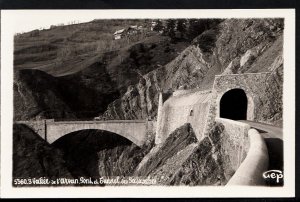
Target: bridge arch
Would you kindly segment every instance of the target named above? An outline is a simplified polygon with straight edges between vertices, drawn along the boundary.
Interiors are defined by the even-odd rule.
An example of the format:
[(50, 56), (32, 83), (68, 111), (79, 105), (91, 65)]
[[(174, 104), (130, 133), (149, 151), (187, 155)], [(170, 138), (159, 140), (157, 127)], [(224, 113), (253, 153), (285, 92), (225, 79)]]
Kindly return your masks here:
[[(62, 140), (63, 142), (65, 141), (74, 138), (78, 140), (83, 138), (84, 139), (88, 136), (95, 136), (91, 138), (93, 139), (93, 140), (92, 144), (96, 144), (99, 143), (99, 139), (102, 139), (106, 141), (104, 142), (109, 144), (116, 143), (116, 144), (120, 143), (120, 141), (121, 138), (123, 141), (121, 143), (131, 143), (135, 144), (133, 141), (128, 138), (121, 135), (107, 130), (99, 129), (79, 129), (81, 130), (76, 130), (66, 134), (55, 140), (52, 144), (59, 144)], [(117, 141), (115, 140), (118, 139)]]
[(143, 145), (146, 139), (147, 135), (147, 125), (146, 121), (124, 121), (118, 120), (120, 121), (84, 121), (62, 122), (50, 122), (46, 124), (46, 141), (50, 144), (54, 142), (58, 139), (70, 133), (82, 130), (86, 130), (91, 129), (108, 131), (122, 136), (139, 146)]
[(231, 88), (233, 89), (228, 89), (219, 95), (217, 101), (217, 117), (230, 119), (235, 120), (253, 120), (254, 118), (254, 104), (253, 99), (249, 92), (242, 88)]

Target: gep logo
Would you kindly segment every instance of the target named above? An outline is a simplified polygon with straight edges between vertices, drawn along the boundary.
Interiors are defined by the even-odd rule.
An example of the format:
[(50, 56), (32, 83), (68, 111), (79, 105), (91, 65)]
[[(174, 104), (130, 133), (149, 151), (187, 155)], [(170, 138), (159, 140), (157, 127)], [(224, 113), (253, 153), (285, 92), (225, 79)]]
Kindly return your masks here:
[(279, 183), (279, 180), (283, 178), (283, 172), (280, 170), (270, 170), (263, 173), (263, 178), (266, 179), (276, 179), (276, 182)]

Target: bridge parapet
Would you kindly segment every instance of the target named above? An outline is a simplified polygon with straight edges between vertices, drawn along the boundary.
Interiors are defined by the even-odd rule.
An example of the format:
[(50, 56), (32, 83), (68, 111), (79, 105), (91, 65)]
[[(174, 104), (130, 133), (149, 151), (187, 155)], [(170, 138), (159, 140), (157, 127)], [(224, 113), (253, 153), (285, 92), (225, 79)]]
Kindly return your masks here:
[(42, 138), (45, 140), (48, 138), (46, 136), (47, 132), (46, 125), (50, 123), (54, 122), (54, 119), (46, 119), (42, 120), (26, 121), (16, 121), (17, 124), (24, 124), (28, 126), (29, 127)]
[(262, 174), (264, 172), (268, 169), (269, 161), (268, 150), (264, 140), (257, 130), (253, 129), (249, 130), (250, 147), (247, 156), (238, 169), (226, 185), (264, 185), (265, 183)]
[(122, 136), (128, 139), (137, 145), (142, 146), (146, 141), (149, 137), (146, 135), (155, 135), (154, 130), (155, 132), (156, 123), (155, 121), (139, 120), (120, 120), (98, 121), (54, 121), (54, 119), (46, 119), (48, 120), (30, 121), (19, 121), (16, 123), (25, 124), (31, 128), (44, 139), (50, 144), (58, 139), (63, 136), (70, 133), (81, 130), (88, 130), (93, 129), (104, 130), (112, 132)]
[(232, 173), (236, 171), (239, 167), (245, 158), (248, 152), (249, 148), (249, 143), (248, 132), (250, 128), (250, 125), (236, 121), (228, 119), (222, 118), (217, 118), (214, 120), (218, 123), (221, 123), (224, 127), (224, 129), (221, 135), (221, 140), (222, 150), (221, 150), (223, 161), (225, 162), (226, 166), (224, 166), (224, 171), (229, 174), (225, 178), (227, 178), (231, 177)]

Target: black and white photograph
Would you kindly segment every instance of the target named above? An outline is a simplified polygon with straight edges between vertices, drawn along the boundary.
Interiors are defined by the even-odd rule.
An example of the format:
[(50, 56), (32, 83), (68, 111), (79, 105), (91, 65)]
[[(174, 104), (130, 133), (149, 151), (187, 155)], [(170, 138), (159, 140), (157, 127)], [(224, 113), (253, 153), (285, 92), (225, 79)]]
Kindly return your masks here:
[[(94, 10), (38, 11), (11, 11), (1, 12), (1, 71), (1, 131), (1, 181), (1, 189), (8, 189), (15, 193), (26, 191), (53, 190), (74, 190), (76, 196), (85, 196), (84, 190), (92, 190), (96, 193), (108, 188), (123, 189), (139, 191), (155, 188), (181, 188), (194, 190), (197, 196), (240, 187), (244, 190), (238, 194), (280, 194), (288, 192), (293, 182), (294, 139), (294, 117), (287, 114), (296, 112), (293, 105), (294, 78), (289, 79), (288, 75), (294, 75), (295, 68), (292, 59), (296, 51), (287, 45), (295, 42), (287, 30), (294, 26), (294, 11), (286, 9), (281, 12), (273, 11), (248, 12), (249, 17), (238, 12), (236, 16), (220, 12), (206, 16), (195, 9), (190, 16), (188, 12), (167, 11), (117, 11), (106, 12)], [(213, 188), (213, 192), (195, 191), (195, 188)], [(5, 34), (5, 25), (11, 20), (9, 36)], [(247, 187), (261, 190), (255, 193), (247, 193)], [(3, 44), (10, 40), (10, 46), (6, 49)], [(3, 55), (3, 50), (10, 50), (7, 56)], [(9, 151), (4, 157), (3, 150)], [(270, 15), (258, 15), (266, 12)], [(7, 59), (7, 66), (2, 62)], [(5, 127), (10, 132), (4, 133)]]

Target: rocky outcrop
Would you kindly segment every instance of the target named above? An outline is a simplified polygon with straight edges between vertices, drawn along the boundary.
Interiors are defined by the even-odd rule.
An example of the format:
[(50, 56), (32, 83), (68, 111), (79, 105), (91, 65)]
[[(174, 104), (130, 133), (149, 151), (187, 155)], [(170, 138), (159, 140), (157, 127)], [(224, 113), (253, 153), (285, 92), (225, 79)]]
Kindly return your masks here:
[(27, 120), (34, 119), (57, 118), (75, 118), (75, 114), (66, 103), (59, 91), (57, 87), (58, 85), (58, 81), (56, 78), (49, 75), (41, 71), (35, 70), (24, 70), (20, 71), (16, 71), (14, 75), (14, 120)]
[(185, 124), (174, 131), (166, 140), (162, 145), (157, 145), (146, 155), (137, 168), (134, 175), (143, 176), (147, 176), (156, 179), (158, 184), (163, 185), (225, 185), (234, 173), (245, 157), (249, 146), (247, 137), (237, 137), (245, 140), (237, 142), (228, 131), (224, 130), (224, 124), (215, 122), (205, 137), (199, 142), (197, 140), (190, 124)]
[(105, 149), (98, 152), (98, 163), (99, 175), (102, 176), (133, 176), (135, 170), (138, 165), (146, 154), (149, 152), (153, 145), (153, 140), (150, 144), (145, 144), (142, 148), (135, 146), (137, 145), (132, 144), (125, 146), (119, 146), (109, 149)]
[[(107, 105), (119, 96), (119, 92), (111, 85), (105, 86), (107, 82), (97, 84), (100, 76), (103, 80), (107, 79), (104, 72), (97, 74), (92, 70), (102, 67), (101, 66), (95, 65), (87, 70), (67, 77), (54, 77), (42, 71), (38, 70), (29, 69), (17, 71), (14, 74), (14, 120), (30, 120), (49, 119), (53, 118), (58, 119), (68, 119), (92, 117), (105, 110)], [(92, 73), (95, 78), (88, 78)]]
[[(262, 72), (269, 71), (280, 64), (282, 52), (282, 43), (283, 23), (283, 19), (227, 19), (212, 29), (208, 32), (204, 32), (200, 36), (195, 38), (191, 46), (188, 47), (172, 61), (166, 65), (151, 72), (145, 75), (141, 78), (139, 83), (129, 88), (127, 92), (121, 99), (117, 100), (109, 105), (107, 110), (102, 117), (104, 119), (121, 119), (125, 117), (130, 119), (139, 118), (155, 118), (156, 116), (158, 97), (158, 91), (175, 90), (182, 86), (189, 88), (197, 88), (200, 90), (206, 90), (211, 89), (214, 80), (214, 76), (218, 74), (232, 74), (250, 72)], [(203, 43), (209, 44), (207, 48)]]
[(163, 79), (163, 74), (164, 68), (160, 68), (155, 71), (149, 73), (144, 76), (139, 81), (138, 85), (129, 86), (127, 91), (121, 98), (116, 100), (110, 104), (105, 112), (100, 118), (105, 119), (148, 119), (146, 118), (152, 119), (156, 117), (160, 84)]
[[(239, 155), (234, 155), (241, 152), (240, 149), (245, 146), (242, 144), (238, 146), (234, 143), (235, 141), (228, 132), (224, 129), (224, 125), (220, 123), (214, 123), (208, 133), (194, 148), (190, 150), (189, 154), (182, 160), (180, 153), (173, 157), (181, 160), (180, 164), (169, 163), (170, 166), (165, 165), (157, 177), (165, 176), (158, 182), (167, 185), (225, 185), (234, 173), (238, 167), (236, 164)], [(242, 162), (246, 155), (244, 152), (239, 160), (239, 164)], [(188, 146), (181, 151), (183, 152), (190, 149)], [(247, 137), (243, 137), (247, 140)], [(172, 159), (170, 159), (171, 163)]]
[(282, 60), (275, 60), (273, 64), (274, 64), (274, 66), (280, 65), (278, 68), (273, 70), (269, 76), (266, 81), (266, 86), (265, 91), (259, 93), (264, 93), (264, 95), (260, 101), (257, 105), (258, 110), (257, 113), (257, 119), (258, 121), (268, 123), (273, 125), (282, 126), (283, 110), (283, 67)]
[[(151, 176), (160, 179), (168, 176), (164, 174), (157, 174), (160, 173), (167, 168), (168, 172), (171, 165), (174, 169), (181, 164), (184, 159), (188, 157), (193, 147), (194, 147), (198, 144), (195, 144), (197, 141), (196, 137), (190, 125), (191, 124), (185, 124), (174, 131), (167, 139), (162, 145), (158, 145), (151, 150), (149, 154), (147, 154), (146, 158), (147, 160), (140, 165), (139, 165), (137, 170), (135, 171), (135, 175), (142, 176)], [(168, 168), (164, 165), (170, 165)], [(172, 163), (170, 163), (170, 159), (172, 159)], [(178, 157), (181, 156), (181, 158)]]

